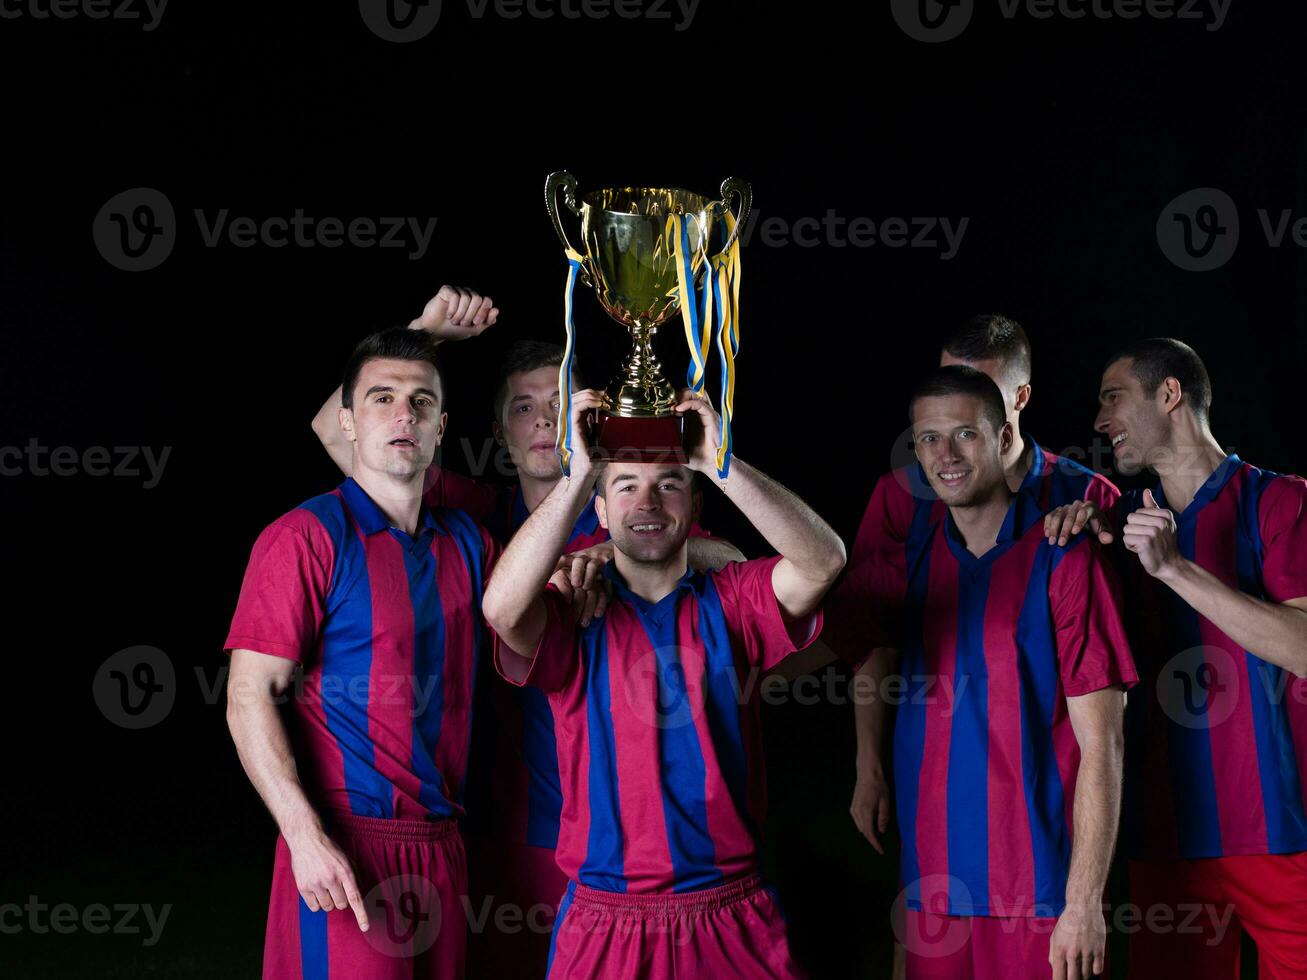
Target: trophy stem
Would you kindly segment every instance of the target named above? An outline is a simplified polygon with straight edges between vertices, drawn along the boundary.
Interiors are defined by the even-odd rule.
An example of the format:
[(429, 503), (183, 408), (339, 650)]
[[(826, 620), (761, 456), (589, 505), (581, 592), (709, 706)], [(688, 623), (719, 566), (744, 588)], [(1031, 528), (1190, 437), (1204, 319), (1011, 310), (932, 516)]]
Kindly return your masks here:
[(638, 320), (629, 327), (633, 343), (633, 349), (624, 366), (624, 373), (609, 390), (612, 405), (611, 414), (627, 417), (669, 416), (675, 403), (676, 391), (663, 375), (662, 367), (654, 354), (652, 339), (657, 327), (646, 321)]

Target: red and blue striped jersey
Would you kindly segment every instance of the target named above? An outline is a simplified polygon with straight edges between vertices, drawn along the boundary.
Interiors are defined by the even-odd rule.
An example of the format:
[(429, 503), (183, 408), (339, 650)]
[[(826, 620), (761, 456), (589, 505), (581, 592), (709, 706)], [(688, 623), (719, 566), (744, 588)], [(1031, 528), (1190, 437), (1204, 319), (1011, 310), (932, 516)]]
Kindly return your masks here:
[(361, 816), (402, 819), (438, 819), (459, 814), (469, 752), (475, 669), (483, 643), (482, 592), (498, 550), (488, 533), (462, 511), (423, 507), (416, 536), (391, 527), (383, 512), (356, 482), (349, 478), (334, 491), (312, 499), (274, 521), (261, 533), (252, 550), (225, 649), (241, 648), (294, 660), (303, 665), (302, 691), (293, 698), (289, 724), (300, 778), (311, 801), (320, 807)]
[(552, 589), (545, 590), (548, 623), (533, 659), (521, 657), (496, 639), (496, 665), (506, 679), (546, 691), (555, 718), (563, 801), (556, 860), (562, 870), (579, 883), (605, 891), (640, 893), (688, 892), (712, 887), (754, 871), (765, 805), (757, 695), (761, 674), (816, 637), (822, 624), (820, 611), (797, 625), (786, 623), (770, 582), (778, 557), (730, 564), (715, 572), (688, 571), (669, 595), (653, 604), (628, 591), (611, 561), (604, 570), (614, 586), (613, 600), (605, 616), (583, 629), (574, 623), (571, 607)]
[(928, 533), (913, 561), (904, 603), (902, 665), (906, 688), (898, 707), (894, 735), (894, 783), (902, 847), (901, 874), (909, 908), (950, 915), (1055, 916), (1062, 912), (1071, 855), (1073, 804), (1080, 754), (1065, 700), (1113, 686), (1128, 686), (1137, 680), (1120, 617), (1118, 584), (1094, 541), (1083, 535), (1061, 548), (1046, 541), (1037, 497), (1017, 494), (993, 548), (980, 558), (968, 552), (950, 515)]
[[(828, 601), (828, 634), (836, 638), (840, 655), (858, 664), (878, 645), (898, 647), (899, 619), (913, 555), (920, 554), (922, 543), (943, 520), (948, 509), (936, 496), (919, 462), (882, 475), (875, 486), (858, 529), (845, 576)], [(1068, 458), (1060, 457), (1042, 448), (1033, 438), (1027, 437), (1031, 447), (1031, 465), (1018, 492), (1033, 496), (1041, 513), (1081, 499), (1093, 501), (1106, 512), (1111, 512), (1121, 494), (1110, 481)]]
[[(505, 684), (496, 678), (488, 686), (494, 710), (485, 717), (495, 730), (492, 736), (494, 746), (490, 817), (496, 836), (537, 847), (555, 848), (558, 840), (562, 797), (554, 719), (547, 696), (538, 689)], [(490, 528), (505, 544), (529, 517), (519, 486), (505, 492), (497, 514), (488, 519)], [(608, 540), (608, 531), (600, 525), (592, 500), (575, 523), (564, 552), (576, 552)]]
[[(1144, 570), (1134, 555), (1125, 555), (1128, 582), (1139, 603), (1127, 623), (1147, 686), (1128, 703), (1123, 841), (1131, 856), (1164, 860), (1303, 852), (1307, 847), (1307, 682), (1245, 649)], [(1307, 596), (1307, 481), (1262, 470), (1231, 455), (1220, 465), (1184, 510), (1175, 514), (1179, 552), (1231, 588), (1275, 603)], [(1143, 505), (1141, 492), (1132, 492), (1122, 499), (1120, 520)], [(1159, 506), (1167, 507), (1161, 486), (1152, 491)]]
[[(557, 846), (562, 798), (553, 715), (546, 696), (538, 689), (502, 684), (496, 680), (483, 686), (475, 722), (471, 795), (485, 812), (473, 821), (473, 831), (487, 827), (497, 838), (551, 849)], [(530, 516), (519, 484), (495, 487), (443, 469), (434, 473), (425, 500), (465, 509), (483, 523), (500, 544), (505, 545)], [(577, 519), (564, 553), (581, 551), (609, 540), (608, 531), (599, 523), (593, 497)], [(690, 529), (690, 537), (710, 536), (696, 523)]]

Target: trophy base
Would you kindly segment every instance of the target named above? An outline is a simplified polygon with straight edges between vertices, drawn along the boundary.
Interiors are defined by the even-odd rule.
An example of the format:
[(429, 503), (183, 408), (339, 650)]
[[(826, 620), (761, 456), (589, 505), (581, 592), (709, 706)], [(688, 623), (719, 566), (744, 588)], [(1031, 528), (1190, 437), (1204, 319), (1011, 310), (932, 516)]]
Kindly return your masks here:
[(601, 461), (660, 462), (688, 463), (688, 458), (683, 447), (684, 417), (677, 415), (646, 417), (629, 417), (613, 415), (600, 411), (592, 431), (590, 442), (593, 458)]

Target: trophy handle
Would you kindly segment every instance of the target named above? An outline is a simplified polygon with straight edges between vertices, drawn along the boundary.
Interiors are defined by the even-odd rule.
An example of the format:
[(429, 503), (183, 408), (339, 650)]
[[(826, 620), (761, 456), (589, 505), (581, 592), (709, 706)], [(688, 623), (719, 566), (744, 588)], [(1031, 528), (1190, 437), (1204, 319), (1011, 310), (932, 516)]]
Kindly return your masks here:
[(739, 210), (735, 214), (735, 226), (719, 255), (728, 252), (734, 244), (750, 214), (752, 201), (751, 185), (745, 180), (729, 176), (721, 185), (722, 198), (715, 206), (721, 209), (717, 214), (729, 210), (731, 197), (737, 194), (739, 198)]
[(586, 285), (592, 285), (589, 269), (589, 260), (585, 253), (573, 248), (563, 227), (557, 203), (559, 189), (563, 191), (563, 202), (569, 210), (579, 218), (581, 214), (576, 195), (576, 178), (568, 171), (556, 171), (547, 177), (545, 187), (545, 198), (546, 208), (558, 237), (568, 251), (575, 252), (583, 257), (581, 275)]

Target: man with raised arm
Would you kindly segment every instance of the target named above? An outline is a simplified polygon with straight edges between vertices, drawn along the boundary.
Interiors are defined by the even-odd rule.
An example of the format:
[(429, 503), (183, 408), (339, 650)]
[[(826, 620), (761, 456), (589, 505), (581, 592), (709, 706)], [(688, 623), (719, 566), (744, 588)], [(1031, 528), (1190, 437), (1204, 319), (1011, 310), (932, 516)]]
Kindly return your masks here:
[[(561, 794), (553, 714), (542, 691), (503, 684), (490, 667), (478, 686), (468, 798), (467, 839), (469, 878), (469, 971), (474, 975), (540, 975), (544, 972), (554, 912), (567, 882), (554, 859), (560, 824)], [(562, 477), (555, 446), (559, 405), (559, 371), (565, 353), (561, 345), (535, 340), (519, 340), (508, 346), (493, 384), (491, 432), (496, 444), (507, 451), (517, 477), (510, 485), (479, 481), (432, 463), (426, 474), (424, 499), (429, 506), (460, 507), (482, 523), (502, 547)], [(492, 299), (469, 288), (443, 285), (409, 326), (441, 344), (475, 337), (497, 323), (500, 312)], [(589, 603), (581, 619), (603, 612), (604, 591), (581, 589), (612, 556), (612, 544), (592, 505), (583, 509), (575, 521), (560, 565), (567, 577), (561, 584)], [(696, 569), (716, 568), (745, 557), (727, 540), (709, 536), (697, 523), (703, 494), (696, 489), (689, 550), (689, 564)], [(338, 388), (315, 416), (312, 428), (347, 477), (352, 467), (351, 445), (336, 420), (341, 395)]]
[[(587, 390), (576, 395), (573, 416), (579, 441), (571, 468), (513, 538), (487, 590), (483, 609), (496, 637), (496, 665), (507, 680), (545, 690), (556, 719), (563, 797), (558, 863), (570, 880), (555, 923), (549, 977), (798, 977), (775, 896), (760, 882), (757, 860), (764, 805), (757, 705), (747, 673), (767, 670), (814, 639), (820, 628), (819, 602), (845, 563), (839, 536), (796, 496), (736, 457), (728, 481), (717, 481), (715, 463), (720, 420), (706, 399), (685, 393), (676, 409), (698, 419), (702, 430), (687, 465), (652, 462), (591, 464), (581, 433), (582, 416), (601, 405), (604, 396)], [(719, 571), (695, 572), (687, 564), (686, 541), (691, 515), (691, 480), (694, 472), (708, 474), (780, 554), (764, 560), (730, 563)], [(614, 595), (604, 618), (580, 627), (548, 583), (574, 523), (594, 492), (599, 519), (613, 537), (615, 558), (603, 568)]]

